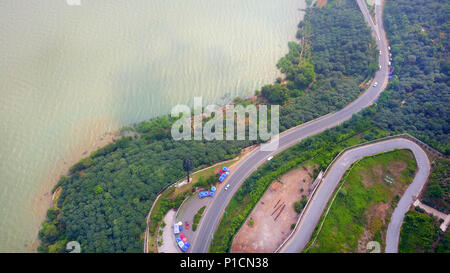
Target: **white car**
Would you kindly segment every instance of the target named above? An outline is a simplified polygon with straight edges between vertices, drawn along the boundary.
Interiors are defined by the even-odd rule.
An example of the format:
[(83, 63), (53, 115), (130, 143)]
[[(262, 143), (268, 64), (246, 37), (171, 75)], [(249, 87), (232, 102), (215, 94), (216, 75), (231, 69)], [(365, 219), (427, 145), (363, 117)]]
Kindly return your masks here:
[(225, 188), (225, 190), (229, 190), (228, 189), (230, 185), (231, 184), (227, 184)]
[(267, 161), (271, 161), (269, 160), (273, 159), (273, 156), (269, 156), (271, 157), (268, 157)]
[(376, 87), (378, 84), (376, 81), (373, 86), (374, 87)]

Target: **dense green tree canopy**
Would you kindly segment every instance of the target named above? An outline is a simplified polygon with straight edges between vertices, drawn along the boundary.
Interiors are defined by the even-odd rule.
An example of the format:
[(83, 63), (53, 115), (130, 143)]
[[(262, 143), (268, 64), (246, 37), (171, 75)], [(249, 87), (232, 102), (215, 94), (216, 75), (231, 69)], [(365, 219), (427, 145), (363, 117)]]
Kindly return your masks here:
[[(174, 141), (170, 136), (170, 128), (174, 120), (168, 117), (161, 117), (134, 125), (136, 136), (123, 138), (98, 150), (70, 168), (70, 177), (62, 177), (58, 185), (63, 188), (55, 209), (50, 209), (39, 235), (42, 243), (38, 251), (49, 252), (64, 252), (65, 242), (73, 240), (80, 242), (83, 252), (142, 252), (142, 235), (146, 226), (145, 218), (158, 192), (184, 176), (183, 159), (189, 154), (195, 170), (234, 157), (243, 148), (255, 143), (248, 141)], [(448, 73), (450, 66), (448, 51), (448, 21), (449, 5), (439, 0), (428, 1), (386, 0), (385, 23), (391, 43), (395, 76), (390, 83), (389, 89), (376, 106), (368, 109), (340, 127), (303, 142), (291, 151), (250, 177), (234, 199), (240, 200), (249, 195), (255, 203), (268, 182), (255, 183), (261, 175), (274, 170), (301, 154), (305, 160), (321, 151), (326, 154), (326, 159), (317, 162), (324, 169), (335, 154), (326, 153), (326, 149), (355, 133), (369, 130), (363, 139), (368, 140), (376, 138), (376, 133), (370, 130), (375, 124), (391, 132), (409, 132), (443, 151), (449, 152), (449, 102)], [(360, 83), (371, 77), (377, 68), (377, 48), (355, 0), (330, 0), (325, 7), (308, 9), (303, 22), (299, 23), (299, 35), (302, 41), (289, 43), (289, 53), (279, 61), (278, 67), (286, 75), (276, 83), (262, 87), (261, 94), (271, 103), (282, 105), (280, 116), (280, 129), (284, 130), (341, 108), (358, 96), (362, 90)], [(181, 196), (175, 200), (161, 200), (165, 208), (174, 207), (183, 200)], [(229, 225), (235, 231), (246, 218), (240, 214)], [(429, 192), (430, 198), (439, 197), (443, 193), (434, 185)], [(448, 190), (439, 185), (447, 196)]]
[(146, 226), (145, 218), (158, 192), (168, 185), (182, 178), (185, 174), (183, 167), (183, 159), (189, 154), (194, 168), (210, 165), (216, 162), (232, 158), (238, 154), (242, 148), (248, 146), (250, 142), (240, 141), (175, 141), (170, 138), (161, 139), (143, 128), (148, 127), (158, 127), (165, 131), (170, 130), (170, 123), (161, 122), (160, 118), (136, 126), (137, 130), (146, 133), (135, 139), (128, 137), (109, 145), (93, 154), (79, 163), (77, 168), (72, 168), (72, 176), (61, 179), (62, 191), (58, 201), (59, 210), (49, 210), (47, 220), (44, 224), (39, 236), (43, 242), (40, 247), (40, 251), (63, 251), (67, 240), (74, 240), (80, 243), (83, 252), (142, 252), (142, 234)]
[(450, 102), (449, 71), (450, 55), (448, 55), (450, 26), (448, 19), (450, 12), (450, 4), (446, 1), (415, 0), (417, 1), (398, 0), (394, 1), (386, 1), (384, 20), (392, 52), (393, 78), (390, 84), (381, 101), (382, 106), (375, 118), (375, 124), (394, 132), (402, 132), (406, 131), (425, 141), (450, 155), (450, 140), (449, 136), (450, 128)]
[(439, 223), (433, 217), (421, 212), (411, 210), (405, 215), (404, 222), (401, 228), (399, 247), (399, 252), (404, 253), (432, 253), (437, 252), (444, 253), (448, 253), (450, 249), (450, 236), (448, 233), (444, 233), (439, 230)]

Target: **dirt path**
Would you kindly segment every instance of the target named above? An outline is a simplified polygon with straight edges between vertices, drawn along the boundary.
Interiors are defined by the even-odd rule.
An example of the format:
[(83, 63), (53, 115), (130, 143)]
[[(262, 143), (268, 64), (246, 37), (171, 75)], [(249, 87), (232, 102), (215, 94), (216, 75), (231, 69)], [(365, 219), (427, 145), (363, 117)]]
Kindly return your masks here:
[[(163, 230), (162, 238), (164, 243), (160, 246), (158, 246), (158, 253), (176, 253), (180, 252), (177, 247), (177, 245), (173, 231), (174, 220), (176, 211), (172, 209), (167, 212), (167, 213), (164, 217), (164, 221), (166, 224)], [(158, 240), (160, 240), (161, 235), (158, 235)]]
[(444, 232), (445, 232), (450, 222), (450, 214), (446, 214), (439, 211), (429, 206), (422, 203), (417, 199), (413, 204), (416, 208), (417, 206), (423, 209), (426, 213), (430, 214), (439, 219), (443, 220), (442, 224), (440, 225), (440, 229)]

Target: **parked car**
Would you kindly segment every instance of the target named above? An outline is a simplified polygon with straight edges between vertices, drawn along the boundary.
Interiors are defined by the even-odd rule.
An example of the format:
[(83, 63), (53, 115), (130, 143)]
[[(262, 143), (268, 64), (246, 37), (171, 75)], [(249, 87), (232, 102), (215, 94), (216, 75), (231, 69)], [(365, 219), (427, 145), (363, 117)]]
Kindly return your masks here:
[(209, 191), (201, 191), (203, 192), (199, 192), (199, 198), (203, 198), (209, 196), (210, 196), (210, 195)]
[(177, 237), (176, 239), (178, 246), (182, 249), (184, 247), (184, 243), (180, 237)]
[(181, 234), (180, 237), (184, 244), (185, 243), (187, 242), (187, 239), (185, 235), (183, 234)]
[(271, 157), (268, 157), (267, 161), (271, 161), (269, 160), (273, 159), (273, 156), (269, 156)]
[(230, 185), (231, 184), (227, 184), (225, 188), (225, 190), (229, 190), (228, 189)]
[(185, 252), (187, 251), (190, 246), (190, 244), (189, 243), (185, 243), (183, 247), (182, 246), (182, 251)]
[(189, 223), (187, 220), (185, 223), (185, 228), (188, 229), (190, 228)]

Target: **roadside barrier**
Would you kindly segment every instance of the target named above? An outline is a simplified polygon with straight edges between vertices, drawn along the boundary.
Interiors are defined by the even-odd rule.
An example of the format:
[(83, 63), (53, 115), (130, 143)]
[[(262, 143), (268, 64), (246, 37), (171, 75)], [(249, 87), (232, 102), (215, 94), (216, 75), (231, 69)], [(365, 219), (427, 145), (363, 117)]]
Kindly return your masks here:
[(353, 149), (360, 147), (369, 145), (375, 143), (381, 142), (386, 140), (398, 138), (402, 138), (410, 140), (418, 144), (430, 152), (434, 152), (441, 156), (443, 154), (411, 135), (406, 133), (402, 134), (399, 134), (391, 136), (388, 136), (370, 141), (358, 144), (345, 148), (336, 156), (334, 158), (328, 166), (324, 172), (321, 180), (313, 190), (311, 194), (296, 223), (295, 227), (288, 236), (280, 245), (274, 252), (276, 253), (280, 251), (283, 246), (288, 242), (297, 231), (299, 224), (302, 219), (305, 212), (309, 206), (311, 200), (313, 200), (315, 193), (317, 188), (319, 188), (327, 174), (329, 170), (340, 157), (346, 152)]

